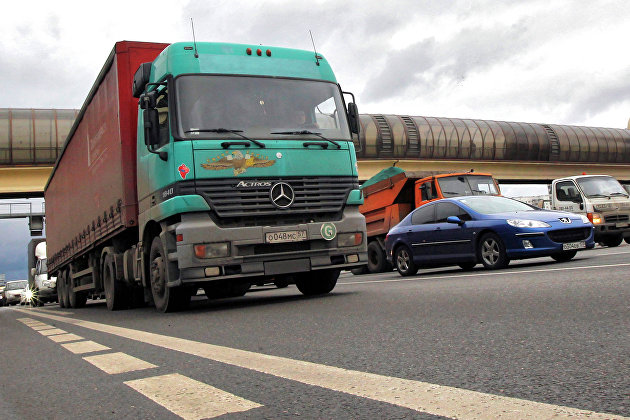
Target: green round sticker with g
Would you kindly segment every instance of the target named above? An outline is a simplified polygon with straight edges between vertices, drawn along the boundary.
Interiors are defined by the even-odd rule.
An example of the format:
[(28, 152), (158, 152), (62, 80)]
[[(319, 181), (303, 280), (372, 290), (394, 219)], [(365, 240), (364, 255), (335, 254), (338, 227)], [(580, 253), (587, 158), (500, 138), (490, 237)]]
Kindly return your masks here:
[(327, 222), (327, 223), (322, 224), (321, 229), (321, 233), (322, 237), (326, 240), (331, 240), (335, 238), (336, 236), (337, 231), (336, 226), (332, 223)]

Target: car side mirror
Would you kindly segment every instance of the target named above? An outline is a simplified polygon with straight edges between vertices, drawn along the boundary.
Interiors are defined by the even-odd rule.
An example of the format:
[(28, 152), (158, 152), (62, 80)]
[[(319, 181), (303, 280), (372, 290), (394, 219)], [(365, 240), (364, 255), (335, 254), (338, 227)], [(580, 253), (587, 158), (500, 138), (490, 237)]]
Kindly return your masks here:
[(465, 223), (457, 216), (448, 216), (447, 218), (447, 222), (450, 223), (456, 224), (460, 226), (461, 226)]

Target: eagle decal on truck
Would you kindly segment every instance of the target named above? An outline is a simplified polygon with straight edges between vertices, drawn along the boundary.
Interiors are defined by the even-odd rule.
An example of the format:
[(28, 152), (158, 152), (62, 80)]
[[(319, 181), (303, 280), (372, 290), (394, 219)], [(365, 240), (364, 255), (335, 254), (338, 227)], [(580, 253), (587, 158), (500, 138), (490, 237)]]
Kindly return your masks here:
[(223, 153), (212, 159), (207, 159), (207, 163), (202, 163), (201, 167), (208, 170), (216, 170), (233, 169), (234, 175), (235, 176), (245, 173), (248, 168), (253, 167), (268, 167), (275, 164), (276, 160), (269, 160), (267, 156), (262, 156), (258, 154), (253, 154), (248, 151), (244, 154), (240, 151), (237, 150), (232, 152), (231, 154)]

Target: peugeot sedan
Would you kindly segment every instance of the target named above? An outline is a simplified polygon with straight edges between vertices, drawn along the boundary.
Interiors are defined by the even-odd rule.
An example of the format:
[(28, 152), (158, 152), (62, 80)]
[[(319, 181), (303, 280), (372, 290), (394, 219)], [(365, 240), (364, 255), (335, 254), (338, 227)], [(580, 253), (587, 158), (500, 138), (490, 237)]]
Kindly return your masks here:
[(565, 212), (545, 210), (508, 198), (495, 196), (467, 196), (440, 200), (425, 204), (412, 212), (388, 233), (385, 243), (388, 262), (393, 264), (402, 276), (414, 275), (420, 267), (459, 265), (462, 269), (469, 270), (479, 263), (488, 269), (497, 269), (507, 266), (510, 260), (549, 256), (558, 261), (570, 261), (580, 250), (594, 248), (593, 226), (586, 216)]

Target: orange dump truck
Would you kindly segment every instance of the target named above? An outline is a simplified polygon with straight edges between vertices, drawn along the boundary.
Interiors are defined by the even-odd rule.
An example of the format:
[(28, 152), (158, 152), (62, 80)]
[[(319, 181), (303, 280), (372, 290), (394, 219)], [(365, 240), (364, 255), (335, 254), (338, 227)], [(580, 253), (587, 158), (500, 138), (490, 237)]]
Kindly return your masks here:
[(378, 173), (363, 184), (361, 188), (365, 203), (358, 208), (366, 218), (368, 242), (368, 266), (352, 270), (356, 274), (367, 272), (373, 273), (387, 271), (393, 268), (386, 262), (384, 240), (389, 230), (397, 224), (414, 209), (430, 201), (449, 197), (469, 195), (500, 195), (499, 185), (491, 174), (470, 172), (464, 173), (428, 172), (405, 171), (396, 167), (390, 167)]

